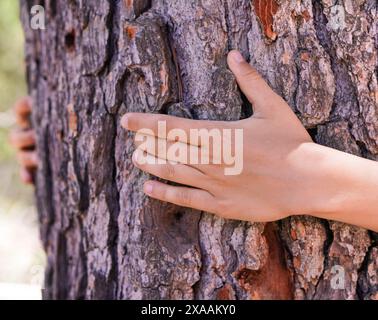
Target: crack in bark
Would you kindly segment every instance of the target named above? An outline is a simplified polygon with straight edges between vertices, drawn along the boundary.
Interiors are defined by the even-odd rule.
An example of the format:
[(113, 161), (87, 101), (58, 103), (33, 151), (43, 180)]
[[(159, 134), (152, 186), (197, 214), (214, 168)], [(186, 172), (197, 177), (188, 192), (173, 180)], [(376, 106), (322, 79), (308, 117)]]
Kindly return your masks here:
[(184, 95), (183, 90), (183, 82), (182, 80), (180, 66), (178, 61), (177, 52), (175, 47), (174, 40), (172, 34), (169, 29), (171, 29), (170, 28), (169, 24), (166, 29), (167, 31), (167, 40), (169, 48), (170, 54), (174, 67), (175, 67), (176, 75), (178, 90), (178, 102), (183, 102)]
[(374, 248), (378, 248), (376, 240), (372, 240), (372, 242), (368, 249), (361, 265), (358, 271), (358, 277), (356, 289), (356, 293), (358, 297), (361, 301), (366, 299), (365, 297), (369, 295), (371, 292), (369, 291), (373, 288), (367, 288), (370, 289), (368, 292), (364, 292), (363, 288), (363, 281), (365, 280), (364, 277), (368, 277), (367, 272), (369, 264), (369, 259), (372, 252)]
[[(114, 2), (114, 0), (107, 0), (109, 4), (109, 12), (107, 17), (106, 26), (108, 30), (109, 34), (108, 41), (106, 47), (106, 59), (105, 59), (102, 71), (105, 72), (109, 72), (109, 68), (111, 65), (112, 60), (118, 58), (118, 54), (117, 40), (119, 36), (119, 14), (116, 13), (120, 11), (119, 10), (118, 2)], [(98, 73), (101, 74), (101, 72)]]
[(114, 286), (114, 294), (113, 298), (117, 297), (118, 293), (118, 275), (119, 273), (118, 268), (119, 264), (118, 259), (118, 242), (119, 234), (118, 219), (120, 212), (120, 194), (117, 185), (117, 166), (115, 152), (115, 148), (117, 136), (117, 125), (118, 121), (117, 118), (117, 115), (114, 116), (114, 135), (112, 143), (112, 152), (111, 150), (113, 166), (112, 179), (112, 187), (113, 185), (112, 195), (114, 198), (114, 210), (111, 214), (111, 222), (110, 222), (113, 241), (110, 245), (110, 250), (112, 258), (112, 268), (110, 271), (110, 278), (113, 278)]
[(233, 48), (231, 40), (232, 42), (232, 37), (230, 34), (231, 26), (230, 28), (229, 11), (228, 0), (224, 0), (223, 4), (224, 8), (226, 28), (227, 29), (226, 31), (228, 36), (227, 37), (227, 43), (228, 51), (232, 50), (237, 48)]
[[(199, 300), (200, 298), (200, 292), (201, 288), (200, 287), (202, 276), (203, 272), (204, 274), (204, 269), (205, 263), (202, 245), (200, 236), (200, 232), (198, 232), (197, 236), (199, 245), (200, 253), (200, 257), (201, 265), (199, 271), (199, 278), (196, 283), (192, 286), (194, 299)], [(200, 225), (204, 212), (201, 211), (200, 216), (198, 220), (197, 226), (198, 230), (200, 229)]]
[(312, 296), (312, 298), (316, 297), (318, 292), (318, 287), (321, 282), (323, 279), (325, 272), (326, 272), (329, 261), (329, 252), (334, 239), (334, 235), (327, 220), (321, 220), (324, 226), (326, 233), (326, 238), (324, 242), (324, 246), (323, 250), (324, 254), (323, 269), (317, 280), (317, 282), (314, 286), (314, 292)]

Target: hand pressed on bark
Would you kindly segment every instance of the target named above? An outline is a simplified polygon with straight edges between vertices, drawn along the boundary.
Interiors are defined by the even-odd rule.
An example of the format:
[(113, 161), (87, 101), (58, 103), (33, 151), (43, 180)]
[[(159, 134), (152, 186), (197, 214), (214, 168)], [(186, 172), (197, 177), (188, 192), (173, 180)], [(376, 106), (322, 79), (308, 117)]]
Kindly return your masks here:
[[(287, 103), (272, 90), (262, 78), (242, 57), (238, 51), (232, 51), (228, 57), (228, 64), (242, 90), (253, 106), (253, 116), (247, 119), (233, 122), (190, 120), (163, 115), (130, 113), (124, 116), (121, 124), (129, 130), (139, 132), (136, 137), (145, 137), (144, 142), (136, 141), (137, 147), (133, 157), (134, 164), (140, 169), (163, 179), (172, 181), (187, 186), (175, 186), (156, 181), (145, 182), (144, 191), (151, 197), (180, 205), (214, 213), (225, 218), (253, 221), (272, 221), (296, 214), (307, 214), (341, 221), (377, 230), (378, 220), (376, 212), (371, 210), (371, 206), (378, 205), (378, 168), (377, 163), (315, 144)], [(213, 157), (211, 150), (198, 143), (177, 137), (173, 139), (159, 136), (158, 122), (165, 122), (168, 131), (175, 128), (181, 128), (189, 137), (192, 129), (243, 129), (243, 171), (237, 175), (224, 175), (226, 164), (210, 160), (210, 164), (190, 163), (189, 158), (179, 160), (170, 158), (169, 153), (162, 153), (157, 149), (147, 147), (152, 144), (157, 146), (162, 139), (170, 145), (179, 144), (187, 144), (189, 153), (206, 153)], [(170, 161), (166, 163), (158, 160), (163, 158)], [(145, 161), (147, 152), (149, 161)], [(145, 130), (142, 135), (139, 130)]]
[(21, 167), (20, 170), (20, 176), (23, 182), (29, 184), (33, 184), (33, 176), (38, 164), (37, 154), (35, 148), (36, 142), (35, 131), (31, 127), (30, 117), (32, 109), (31, 99), (29, 97), (25, 97), (15, 103), (14, 110), (16, 117), (17, 128), (12, 131), (10, 135), (10, 141), (17, 151), (17, 157)]

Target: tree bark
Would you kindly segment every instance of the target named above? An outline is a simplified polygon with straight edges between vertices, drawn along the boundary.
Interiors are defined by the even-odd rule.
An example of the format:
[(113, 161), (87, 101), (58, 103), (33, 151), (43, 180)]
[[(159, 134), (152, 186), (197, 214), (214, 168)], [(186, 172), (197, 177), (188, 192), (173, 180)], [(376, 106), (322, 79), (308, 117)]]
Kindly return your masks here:
[[(345, 224), (308, 217), (292, 217), (276, 223), (263, 224), (224, 220), (207, 213), (183, 208), (149, 199), (142, 192), (143, 182), (149, 177), (132, 166), (133, 136), (121, 129), (119, 120), (124, 113), (132, 111), (162, 113), (197, 119), (236, 120), (251, 115), (251, 106), (241, 94), (226, 64), (226, 54), (231, 49), (239, 49), (260, 72), (278, 94), (286, 100), (318, 143), (374, 160), (378, 159), (377, 72), (377, 9), (375, 0), (312, 0), (293, 1), (285, 0), (206, 0), (198, 1), (162, 0), (54, 1), (22, 0), (22, 16), (26, 37), (27, 80), (34, 103), (34, 125), (37, 131), (40, 166), (36, 179), (36, 193), (42, 239), (47, 255), (45, 298), (50, 299), (373, 299), (378, 298), (378, 257), (377, 234)], [(30, 30), (30, 9), (33, 4), (42, 4), (46, 11), (46, 30)], [(344, 288), (335, 287), (332, 280), (344, 274)]]

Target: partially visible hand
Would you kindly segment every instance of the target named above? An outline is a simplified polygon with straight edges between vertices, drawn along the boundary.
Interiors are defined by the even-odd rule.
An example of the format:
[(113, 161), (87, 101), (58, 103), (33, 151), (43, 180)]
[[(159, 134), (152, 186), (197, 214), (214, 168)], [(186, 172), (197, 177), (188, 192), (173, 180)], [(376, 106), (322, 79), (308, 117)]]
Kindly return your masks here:
[[(241, 89), (252, 104), (254, 113), (250, 118), (233, 122), (191, 120), (164, 115), (131, 113), (124, 116), (121, 124), (127, 129), (138, 133), (142, 129), (149, 129), (153, 134), (136, 134), (137, 148), (133, 157), (134, 164), (140, 169), (158, 177), (188, 186), (175, 186), (156, 181), (145, 182), (144, 191), (151, 197), (180, 205), (214, 213), (225, 218), (260, 222), (278, 220), (289, 215), (310, 213), (313, 208), (308, 201), (309, 197), (317, 198), (311, 184), (315, 165), (311, 151), (315, 144), (301, 123), (286, 102), (272, 90), (262, 78), (242, 57), (239, 52), (233, 51), (228, 55), (228, 63)], [(225, 163), (217, 163), (211, 150), (198, 143), (180, 138), (171, 139), (164, 137), (160, 137), (158, 131), (158, 121), (165, 121), (168, 131), (176, 128), (184, 130), (189, 138), (191, 129), (220, 129), (243, 130), (243, 160), (244, 168), (239, 175), (225, 175)], [(173, 162), (168, 153), (161, 155), (156, 147), (160, 138), (170, 145), (179, 143), (186, 144), (190, 153), (210, 154), (210, 164), (193, 164), (188, 161), (189, 157), (178, 162)], [(158, 164), (158, 157), (171, 160), (164, 164)], [(145, 154), (150, 160), (146, 164)]]
[(35, 149), (36, 143), (35, 131), (31, 127), (31, 123), (30, 119), (32, 108), (31, 100), (29, 97), (25, 97), (15, 103), (14, 110), (18, 127), (11, 132), (10, 137), (11, 144), (17, 149), (17, 157), (21, 166), (20, 171), (20, 176), (23, 182), (27, 184), (33, 184), (33, 177), (38, 165), (38, 160), (37, 153)]

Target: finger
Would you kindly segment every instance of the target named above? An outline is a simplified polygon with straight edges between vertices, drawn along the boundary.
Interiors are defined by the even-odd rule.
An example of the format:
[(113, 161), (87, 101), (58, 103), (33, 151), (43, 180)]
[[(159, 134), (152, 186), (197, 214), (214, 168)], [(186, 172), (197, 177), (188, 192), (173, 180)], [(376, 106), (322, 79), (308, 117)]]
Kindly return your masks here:
[(220, 165), (222, 162), (221, 148), (222, 142), (221, 137), (219, 143), (215, 143), (211, 146), (203, 147), (195, 146), (178, 141), (174, 142), (148, 135), (137, 133), (135, 136), (135, 145), (142, 150), (158, 158), (178, 162), (184, 164), (191, 164), (195, 165), (200, 164), (216, 164)]
[(146, 154), (156, 158), (161, 163), (170, 162), (177, 163), (188, 166), (199, 171), (204, 175), (214, 177), (219, 176), (223, 171), (223, 167), (221, 151), (214, 157), (220, 160), (215, 161), (212, 153), (205, 149), (180, 142), (173, 142), (147, 135), (137, 134), (135, 143), (138, 149), (142, 151)]
[(270, 106), (274, 104), (278, 97), (274, 92), (255, 69), (251, 65), (245, 61), (240, 52), (233, 50), (229, 54), (227, 59), (229, 67), (235, 76), (239, 86), (242, 91), (253, 105), (254, 112), (263, 114), (267, 111), (270, 112)]
[(144, 192), (151, 197), (159, 200), (175, 204), (180, 206), (187, 207), (203, 211), (215, 212), (215, 198), (208, 192), (203, 190), (185, 187), (172, 186), (156, 181), (147, 181), (144, 186)]
[(35, 132), (34, 130), (27, 130), (25, 131), (15, 130), (11, 132), (10, 139), (11, 143), (16, 149), (34, 148), (36, 143), (36, 139)]
[(30, 117), (32, 110), (32, 105), (30, 97), (26, 97), (21, 99), (16, 102), (14, 107), (14, 111), (16, 115), (16, 120), (18, 124), (21, 128), (26, 128), (30, 127)]
[(184, 143), (195, 145), (200, 145), (201, 143), (200, 139), (190, 139), (192, 129), (192, 136), (197, 136), (193, 133), (198, 133), (198, 130), (204, 129), (206, 130), (222, 128), (226, 128), (230, 126), (229, 122), (221, 121), (194, 120), (158, 114), (132, 113), (128, 113), (122, 117), (121, 124), (124, 128), (135, 132), (139, 131), (143, 133), (155, 136), (172, 141), (180, 141)]
[(33, 184), (33, 171), (25, 168), (21, 168), (20, 171), (20, 177), (22, 182), (26, 184)]
[(159, 164), (159, 160), (151, 155), (145, 154), (142, 150), (138, 149), (133, 153), (133, 162), (135, 166), (142, 170), (160, 178), (174, 182), (200, 188), (205, 188), (208, 184), (208, 177), (198, 170), (192, 167), (185, 165), (177, 163), (167, 161)]
[(37, 152), (35, 151), (19, 151), (17, 156), (18, 158), (18, 160), (21, 166), (26, 168), (29, 169), (33, 169), (38, 167), (38, 161)]

